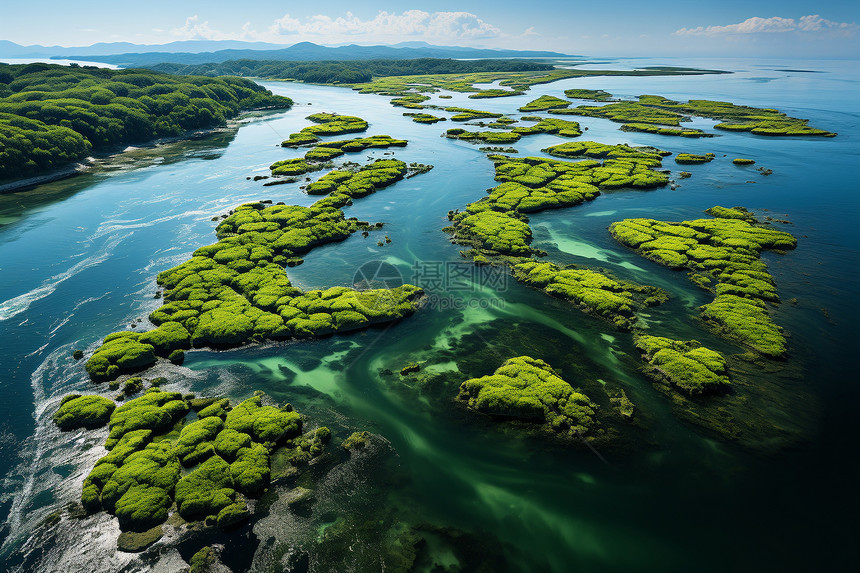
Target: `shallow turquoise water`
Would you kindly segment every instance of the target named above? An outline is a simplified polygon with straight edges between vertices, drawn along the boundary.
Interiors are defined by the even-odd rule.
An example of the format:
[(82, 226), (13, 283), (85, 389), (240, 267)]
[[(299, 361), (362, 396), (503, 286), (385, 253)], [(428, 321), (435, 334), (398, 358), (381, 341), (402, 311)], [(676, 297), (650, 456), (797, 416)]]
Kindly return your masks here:
[[(706, 298), (683, 277), (620, 248), (605, 231), (610, 222), (637, 215), (672, 220), (694, 218), (711, 205), (740, 205), (793, 222), (786, 229), (800, 238), (797, 251), (765, 257), (785, 303), (773, 315), (791, 334), (791, 377), (762, 373), (750, 404), (779, 425), (740, 445), (723, 441), (673, 416), (669, 404), (636, 369), (629, 336), (510, 280), (504, 288), (433, 290), (434, 294), (475, 300), (474, 309), (425, 310), (393, 327), (311, 342), (189, 354), (184, 368), (158, 367), (179, 377), (182, 389), (241, 398), (260, 388), (343, 435), (361, 428), (378, 433), (388, 441), (400, 479), (366, 484), (359, 489), (408, 522), (425, 521), (498, 537), (514, 571), (800, 570), (811, 566), (836, 571), (856, 559), (856, 377), (846, 358), (856, 343), (860, 203), (855, 174), (860, 123), (857, 62), (790, 62), (694, 61), (673, 64), (740, 70), (735, 75), (676, 78), (588, 78), (538, 86), (524, 97), (469, 101), (463, 93), (441, 103), (509, 113), (540, 94), (560, 95), (570, 87), (600, 88), (625, 97), (649, 92), (679, 99), (701, 97), (778, 109), (840, 134), (834, 139), (764, 138), (739, 133), (694, 141), (621, 131), (609, 121), (581, 117), (586, 140), (658, 146), (668, 150), (718, 154), (714, 163), (683, 167), (694, 174), (673, 190), (607, 192), (588, 205), (531, 216), (536, 246), (548, 251), (552, 260), (602, 266), (623, 277), (667, 288), (673, 300), (645, 316), (652, 328), (731, 352), (738, 349), (700, 329), (691, 318)], [(438, 137), (449, 125), (415, 125), (384, 98), (325, 87), (272, 83), (266, 85), (298, 102), (290, 112), (254, 119), (234, 132), (136, 154), (119, 169), (99, 171), (0, 199), (0, 334), (6, 343), (0, 373), (6, 398), (0, 405), (5, 553), (14, 550), (49, 512), (75, 499), (103, 438), (98, 432), (61, 434), (48, 422), (62, 395), (89, 388), (82, 366), (68, 358), (74, 348), (94, 349), (101, 338), (156, 309), (155, 274), (184, 260), (196, 248), (214, 241), (212, 218), (245, 201), (269, 198), (301, 205), (313, 202), (294, 185), (266, 187), (245, 178), (264, 173), (273, 161), (298, 155), (276, 144), (305, 125), (304, 116), (321, 110), (360, 115), (372, 124), (367, 134), (387, 134), (410, 141), (395, 157), (435, 165), (429, 172), (355, 202), (347, 215), (386, 223), (384, 232), (318, 248), (288, 274), (295, 285), (308, 288), (351, 284), (356, 268), (369, 259), (395, 264), (408, 282), (415, 266), (458, 261), (458, 250), (441, 231), (448, 211), (480, 198), (493, 183), (493, 166), (473, 145)], [(379, 371), (446, 354), (472, 354), (471, 368), (491, 371), (507, 357), (526, 352), (545, 358), (575, 384), (600, 389), (599, 380), (623, 387), (639, 408), (640, 426), (624, 431), (625, 446), (597, 452), (551, 446), (452, 408), (456, 387), (415, 388)], [(68, 570), (98, 562), (103, 570), (118, 570), (125, 562), (114, 556), (108, 534), (86, 541), (87, 555), (76, 553), (77, 538), (58, 538), (42, 558), (41, 571), (64, 558)], [(519, 141), (520, 155), (534, 155), (560, 139), (542, 134)], [(769, 177), (730, 164), (732, 157), (749, 157), (775, 172)], [(332, 500), (348, 498), (348, 486), (331, 485)], [(778, 72), (788, 68), (823, 70), (820, 74)], [(108, 519), (89, 524), (110, 531)], [(385, 233), (393, 243), (375, 245)], [(385, 150), (357, 155), (384, 157)]]

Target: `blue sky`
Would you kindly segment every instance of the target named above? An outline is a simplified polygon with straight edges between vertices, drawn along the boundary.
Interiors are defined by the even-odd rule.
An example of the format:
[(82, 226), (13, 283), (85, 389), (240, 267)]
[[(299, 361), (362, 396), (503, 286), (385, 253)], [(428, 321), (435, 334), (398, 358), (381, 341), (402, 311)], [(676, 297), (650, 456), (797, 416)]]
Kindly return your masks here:
[(725, 56), (860, 57), (860, 2), (843, 1), (801, 2), (794, 0), (722, 0), (718, 2), (692, 2), (688, 0), (587, 2), (577, 0), (545, 1), (474, 0), (418, 2), (328, 0), (324, 2), (261, 1), (220, 3), (194, 0), (152, 0), (125, 4), (117, 1), (91, 0), (71, 4), (66, 1), (6, 2), (0, 18), (0, 38), (21, 44), (64, 45), (88, 45), (98, 42), (125, 41), (150, 44), (195, 38), (253, 40), (287, 44), (305, 41), (327, 44), (355, 43), (368, 44), (425, 41), (436, 44), (550, 50), (599, 56), (699, 55)]

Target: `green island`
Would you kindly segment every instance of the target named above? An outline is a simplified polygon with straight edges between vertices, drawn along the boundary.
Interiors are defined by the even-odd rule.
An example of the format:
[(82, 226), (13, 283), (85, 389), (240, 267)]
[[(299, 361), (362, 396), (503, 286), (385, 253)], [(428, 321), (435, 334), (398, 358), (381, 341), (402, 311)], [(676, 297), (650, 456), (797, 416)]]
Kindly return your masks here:
[[(616, 167), (620, 164), (631, 164), (637, 167), (637, 172), (652, 177), (654, 186), (660, 186), (668, 183), (668, 179), (662, 180), (659, 172), (653, 171), (649, 174), (648, 170), (662, 166), (662, 158), (672, 154), (670, 152), (650, 147), (632, 147), (626, 144), (605, 144), (589, 141), (563, 143), (541, 150), (553, 156), (568, 158), (582, 158), (605, 159), (603, 165)], [(644, 186), (645, 180), (641, 182)]]
[[(551, 66), (544, 68), (537, 64), (528, 63), (517, 72), (497, 66), (495, 71), (485, 71), (470, 73), (425, 73), (413, 75), (387, 75), (374, 73), (372, 80), (353, 84), (352, 88), (362, 93), (396, 96), (407, 96), (418, 93), (435, 93), (443, 90), (467, 93), (471, 99), (517, 96), (527, 91), (533, 86), (576, 77), (615, 76), (665, 76), (719, 74), (730, 73), (717, 70), (666, 67), (630, 70), (591, 70), (555, 68)], [(480, 89), (475, 84), (487, 84), (497, 82), (504, 88)], [(506, 65), (513, 65), (515, 61), (509, 61)], [(207, 73), (198, 69), (197, 73)], [(264, 77), (252, 74), (253, 77)]]
[(791, 234), (763, 226), (743, 208), (714, 207), (707, 211), (714, 219), (698, 219), (676, 223), (645, 219), (627, 219), (610, 225), (610, 233), (615, 239), (653, 261), (674, 269), (688, 269), (693, 283), (716, 294), (714, 301), (701, 307), (701, 319), (720, 335), (743, 344), (768, 357), (780, 357), (786, 353), (785, 339), (780, 329), (771, 319), (766, 304), (780, 301), (773, 280), (759, 254), (764, 249), (780, 251), (796, 248), (796, 240)]
[(518, 111), (523, 112), (527, 112), (544, 111), (554, 109), (566, 108), (570, 106), (571, 102), (553, 96), (543, 95), (538, 98), (528, 103), (524, 106), (520, 107)]
[(520, 126), (512, 128), (512, 132), (522, 136), (542, 133), (553, 134), (563, 137), (577, 137), (583, 135), (578, 122), (564, 120), (556, 118), (544, 118), (536, 116), (525, 116), (520, 119), (523, 121), (533, 121), (538, 123), (531, 126)]
[(598, 157), (608, 157), (602, 161), (594, 160), (570, 162), (530, 157), (521, 159), (498, 155), (488, 156), (494, 161), (497, 181), (502, 183), (489, 190), (489, 196), (468, 205), (464, 211), (450, 214), (451, 228), (455, 242), (471, 245), (483, 255), (521, 257), (530, 255), (532, 251), (528, 246), (532, 235), (524, 214), (551, 208), (569, 207), (595, 198), (602, 189), (612, 189), (621, 187), (650, 188), (668, 184), (668, 176), (652, 169), (660, 166), (662, 157), (658, 154), (641, 151), (623, 145), (607, 146), (586, 142), (582, 144), (565, 143), (555, 147), (577, 145), (576, 156), (591, 153)]
[(305, 118), (317, 124), (302, 129), (300, 132), (316, 136), (339, 135), (350, 133), (363, 132), (368, 128), (368, 124), (363, 118), (352, 116), (346, 116), (333, 113), (318, 113), (310, 115)]
[(504, 97), (508, 97), (517, 95), (521, 95), (526, 92), (521, 89), (513, 89), (491, 88), (478, 91), (469, 95), (469, 99), (486, 99)]
[(571, 265), (561, 268), (553, 263), (530, 261), (513, 265), (512, 270), (513, 276), (522, 283), (543, 291), (552, 296), (566, 300), (579, 307), (582, 311), (608, 320), (621, 330), (632, 330), (636, 321), (635, 311), (667, 301), (669, 296), (660, 288), (615, 279), (604, 273)]
[(115, 403), (110, 399), (96, 395), (89, 395), (69, 394), (62, 399), (60, 407), (52, 417), (58, 427), (64, 430), (69, 430), (81, 428), (93, 428), (103, 426), (109, 419), (115, 408)]
[[(169, 521), (174, 526), (186, 522), (201, 522), (205, 527), (226, 529), (248, 519), (253, 514), (245, 499), (258, 498), (275, 476), (273, 459), (283, 460), (282, 465), (297, 471), (323, 452), (332, 434), (325, 426), (303, 433), (303, 419), (289, 404), (279, 407), (262, 403), (265, 395), (260, 392), (232, 407), (228, 398), (201, 399), (151, 386), (141, 395), (113, 409), (111, 415), (90, 428), (107, 425), (110, 432), (104, 446), (108, 453), (98, 460), (83, 484), (80, 502), (87, 513), (104, 511), (116, 517), (123, 532), (117, 541), (120, 551), (141, 551), (162, 537), (162, 524)], [(100, 395), (65, 397), (57, 418), (65, 405), (77, 400), (114, 402)], [(285, 468), (279, 466), (278, 474), (285, 475)]]
[(625, 281), (618, 281), (597, 271), (573, 267), (561, 268), (550, 263), (540, 263), (530, 260), (530, 256), (542, 254), (529, 246), (533, 235), (526, 214), (553, 208), (571, 207), (596, 198), (602, 189), (626, 187), (647, 189), (668, 184), (668, 176), (652, 169), (661, 166), (661, 153), (638, 150), (624, 145), (610, 146), (586, 142), (570, 152), (578, 157), (587, 153), (606, 159), (570, 162), (530, 157), (518, 159), (500, 155), (489, 156), (495, 163), (496, 179), (500, 184), (489, 190), (488, 196), (468, 205), (464, 211), (448, 213), (452, 225), (446, 228), (454, 242), (472, 247), (463, 254), (478, 264), (486, 264), (494, 260), (510, 265), (517, 280), (571, 302), (587, 312), (606, 319), (622, 329), (631, 329), (635, 322), (635, 310), (666, 301), (666, 295), (662, 290)]
[(551, 432), (560, 436), (591, 440), (603, 433), (596, 419), (597, 405), (581, 392), (574, 389), (571, 384), (563, 379), (544, 361), (527, 356), (520, 356), (506, 360), (492, 375), (466, 380), (461, 384), (458, 399), (466, 403), (469, 408), (494, 417), (521, 420), (541, 425)]
[(744, 158), (736, 158), (732, 160), (735, 165), (751, 165), (755, 164), (755, 160)]
[[(679, 127), (680, 122), (690, 121), (690, 115), (721, 120), (714, 128), (727, 131), (745, 131), (756, 135), (773, 136), (820, 136), (831, 137), (837, 134), (825, 130), (809, 127), (808, 120), (793, 118), (774, 109), (735, 105), (728, 102), (705, 100), (692, 100), (682, 103), (655, 95), (640, 95), (637, 102), (629, 101), (617, 101), (601, 106), (578, 106), (574, 108), (552, 110), (550, 113), (577, 115), (603, 118), (635, 127), (621, 127), (627, 131), (646, 131), (644, 124)], [(671, 130), (665, 129), (656, 131), (652, 129), (651, 133), (689, 137), (702, 137), (694, 134), (696, 130), (680, 129)], [(607, 98), (598, 101), (609, 101), (607, 93)]]
[(704, 155), (684, 153), (678, 153), (674, 159), (677, 164), (700, 164), (707, 163), (713, 160), (715, 156), (712, 152)]
[(283, 160), (273, 163), (270, 167), (273, 176), (295, 176), (325, 168), (330, 160), (344, 155), (348, 152), (353, 153), (359, 152), (369, 148), (378, 149), (394, 147), (403, 147), (407, 146), (407, 141), (394, 139), (386, 134), (361, 138), (356, 138), (347, 140), (329, 141), (307, 144), (313, 147), (301, 158)]
[(634, 102), (621, 101), (600, 106), (589, 106), (581, 105), (574, 108), (558, 109), (552, 111), (552, 113), (566, 115), (577, 115), (602, 118), (621, 123), (654, 124), (678, 126), (681, 121), (688, 119), (675, 113)]
[(459, 107), (444, 107), (443, 110), (449, 112), (456, 113), (450, 119), (453, 121), (462, 122), (485, 118), (502, 118), (504, 114)]
[(553, 134), (562, 137), (577, 137), (583, 134), (578, 123), (554, 118), (543, 118), (535, 116), (527, 116), (522, 118), (523, 121), (535, 121), (535, 125), (527, 126), (509, 127), (512, 122), (499, 120), (486, 126), (498, 129), (504, 129), (510, 131), (470, 131), (460, 128), (452, 128), (447, 130), (444, 135), (448, 138), (475, 142), (480, 143), (501, 144), (514, 143), (524, 136), (539, 134)]
[(411, 117), (413, 122), (418, 123), (427, 124), (431, 124), (447, 120), (443, 117), (438, 117), (431, 114), (423, 113), (405, 112), (402, 116)]
[(310, 194), (327, 195), (309, 207), (248, 203), (237, 208), (216, 227), (217, 243), (198, 249), (189, 261), (159, 274), (157, 283), (164, 288), (164, 305), (150, 314), (150, 320), (157, 328), (143, 333), (124, 331), (109, 335), (86, 363), (86, 370), (94, 381), (112, 380), (124, 373), (140, 371), (154, 364), (158, 357), (169, 357), (188, 348), (237, 346), (255, 341), (310, 337), (357, 330), (409, 316), (417, 310), (423, 291), (412, 285), (360, 291), (345, 287), (334, 287), (324, 290), (301, 291), (291, 285), (283, 267), (301, 263), (301, 256), (319, 245), (346, 239), (354, 232), (371, 228), (369, 223), (346, 217), (341, 209), (356, 199), (373, 193), (415, 173), (427, 171), (428, 166), (415, 164), (411, 167), (399, 160), (378, 160), (362, 167), (332, 171), (307, 188)]
[(217, 78), (196, 76), (178, 77), (146, 70), (119, 70), (37, 63), (12, 65), (0, 63), (0, 180), (26, 177), (52, 171), (84, 158), (94, 151), (108, 151), (129, 143), (144, 143), (159, 138), (180, 136), (188, 131), (213, 128), (238, 115), (241, 111), (259, 109), (288, 109), (293, 100), (279, 96), (248, 80), (232, 77)]
[(713, 134), (709, 134), (699, 129), (676, 127), (667, 127), (646, 123), (626, 123), (620, 127), (621, 131), (639, 132), (656, 134), (661, 135), (666, 135), (695, 138), (704, 137), (713, 137)]
[(445, 133), (445, 137), (452, 139), (457, 139), (482, 143), (497, 144), (510, 144), (518, 141), (521, 137), (519, 134), (507, 131), (470, 131), (460, 128), (450, 128)]
[(566, 97), (574, 99), (581, 99), (601, 102), (614, 101), (612, 94), (603, 90), (596, 90), (575, 88), (573, 89), (567, 89), (564, 93)]
[(645, 372), (651, 377), (689, 396), (695, 396), (715, 393), (725, 389), (730, 384), (725, 359), (720, 353), (704, 347), (696, 341), (680, 341), (667, 338), (647, 335), (639, 335), (634, 338), (634, 343), (646, 364)]

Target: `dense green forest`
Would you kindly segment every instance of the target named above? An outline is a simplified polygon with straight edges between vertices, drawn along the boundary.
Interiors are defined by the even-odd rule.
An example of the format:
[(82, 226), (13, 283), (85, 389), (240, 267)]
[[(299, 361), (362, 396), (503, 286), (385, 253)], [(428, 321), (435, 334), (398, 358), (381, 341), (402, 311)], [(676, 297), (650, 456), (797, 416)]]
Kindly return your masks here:
[(361, 61), (262, 61), (245, 59), (216, 63), (189, 65), (173, 63), (163, 63), (151, 66), (152, 70), (181, 75), (221, 76), (225, 75), (262, 78), (289, 79), (321, 84), (340, 83), (352, 84), (370, 82), (373, 77), (462, 73), (495, 72), (547, 71), (555, 69), (552, 65), (519, 60), (464, 60), (422, 58), (411, 60), (380, 59)]
[(0, 64), (0, 180), (39, 174), (85, 157), (92, 151), (126, 143), (147, 141), (160, 137), (177, 136), (189, 130), (213, 127), (236, 115), (242, 110), (268, 108), (289, 108), (293, 102), (288, 98), (277, 96), (251, 81), (234, 77), (176, 77), (147, 70), (113, 70), (100, 68), (34, 63), (18, 65)]

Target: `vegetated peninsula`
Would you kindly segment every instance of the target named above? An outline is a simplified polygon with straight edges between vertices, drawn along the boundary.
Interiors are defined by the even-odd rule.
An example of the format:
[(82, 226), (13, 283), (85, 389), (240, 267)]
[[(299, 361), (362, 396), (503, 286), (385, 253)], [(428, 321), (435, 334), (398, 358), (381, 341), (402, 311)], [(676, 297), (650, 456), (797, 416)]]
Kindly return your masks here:
[(405, 60), (397, 59), (376, 59), (356, 61), (310, 61), (240, 60), (192, 65), (172, 63), (162, 63), (146, 67), (156, 71), (179, 75), (222, 76), (236, 76), (266, 79), (292, 80), (322, 84), (356, 84), (369, 82), (376, 77), (448, 74), (469, 74), (481, 72), (504, 72), (551, 71), (555, 67), (549, 64), (524, 60), (473, 59), (467, 60), (423, 58)]
[(157, 138), (179, 136), (188, 131), (214, 127), (246, 110), (259, 109), (287, 109), (293, 104), (289, 98), (274, 95), (268, 90), (248, 80), (237, 78), (178, 77), (146, 70), (114, 70), (99, 68), (34, 63), (23, 65), (0, 64), (0, 181), (42, 174), (87, 157), (93, 151), (108, 150), (119, 145), (147, 142)]
[[(554, 68), (549, 70), (527, 71), (492, 71), (456, 74), (429, 74), (373, 77), (373, 81), (351, 85), (361, 93), (373, 93), (381, 95), (398, 96), (401, 101), (408, 97), (413, 104), (429, 98), (423, 93), (433, 93), (445, 90), (468, 93), (470, 99), (492, 98), (522, 95), (533, 86), (570, 78), (592, 76), (627, 76), (684, 75), (719, 74), (731, 73), (717, 70), (695, 70), (687, 68), (668, 68), (633, 70), (587, 70), (560, 68)], [(484, 84), (497, 82), (501, 88), (480, 89), (476, 84)]]

